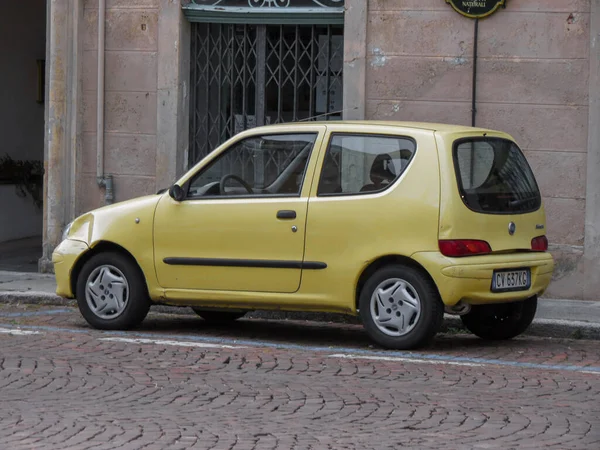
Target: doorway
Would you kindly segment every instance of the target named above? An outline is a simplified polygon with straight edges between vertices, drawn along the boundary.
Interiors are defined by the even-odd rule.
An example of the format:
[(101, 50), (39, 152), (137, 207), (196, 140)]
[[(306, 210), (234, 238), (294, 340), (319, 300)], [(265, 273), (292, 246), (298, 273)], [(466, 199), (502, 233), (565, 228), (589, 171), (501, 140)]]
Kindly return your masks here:
[(0, 131), (3, 139), (0, 148), (0, 223), (0, 270), (35, 272), (38, 268), (38, 261), (42, 254), (43, 211), (44, 133), (44, 99), (46, 44), (46, 0), (32, 0), (28, 2), (0, 2), (0, 52), (3, 58), (0, 74)]

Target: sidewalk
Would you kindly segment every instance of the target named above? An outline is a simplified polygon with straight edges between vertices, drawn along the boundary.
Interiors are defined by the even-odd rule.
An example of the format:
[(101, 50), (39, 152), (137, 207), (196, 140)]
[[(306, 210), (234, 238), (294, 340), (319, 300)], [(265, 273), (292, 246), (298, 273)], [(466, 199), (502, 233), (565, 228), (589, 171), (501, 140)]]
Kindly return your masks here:
[[(552, 337), (573, 338), (600, 339), (600, 301), (587, 301), (552, 299), (541, 298), (538, 304), (536, 318), (527, 333), (531, 335)], [(0, 271), (0, 303), (12, 303), (54, 305), (75, 305), (75, 301), (61, 298), (55, 295), (56, 284), (53, 275), (49, 274)], [(255, 312), (248, 317), (286, 319), (341, 321), (348, 321), (348, 318), (337, 315), (323, 314), (285, 313)], [(445, 329), (461, 327), (461, 323), (458, 317), (446, 315)], [(174, 312), (178, 313), (187, 312), (188, 308), (174, 308), (155, 306), (163, 312)]]

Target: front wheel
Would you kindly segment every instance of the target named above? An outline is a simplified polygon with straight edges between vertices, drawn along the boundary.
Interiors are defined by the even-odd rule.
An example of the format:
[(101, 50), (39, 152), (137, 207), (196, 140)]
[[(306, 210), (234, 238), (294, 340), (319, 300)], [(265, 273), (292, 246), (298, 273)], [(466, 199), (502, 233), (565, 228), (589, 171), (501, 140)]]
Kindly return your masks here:
[(412, 267), (400, 265), (394, 265), (382, 268), (375, 272), (366, 282), (361, 292), (359, 300), (359, 312), (364, 326), (368, 334), (375, 342), (384, 347), (391, 349), (407, 350), (420, 347), (428, 343), (435, 335), (440, 328), (443, 317), (443, 306), (436, 288), (432, 281), (420, 271)]
[(490, 340), (506, 340), (511, 339), (523, 333), (531, 324), (535, 316), (537, 308), (537, 295), (524, 301), (509, 303), (486, 305), (473, 305), (469, 313), (460, 317), (463, 323), (470, 332), (483, 339)]
[(88, 323), (95, 328), (108, 330), (127, 329), (135, 327), (143, 321), (149, 311), (150, 305), (146, 284), (142, 273), (138, 266), (129, 258), (124, 255), (113, 252), (103, 252), (92, 256), (84, 265), (77, 280), (76, 294), (79, 310)]

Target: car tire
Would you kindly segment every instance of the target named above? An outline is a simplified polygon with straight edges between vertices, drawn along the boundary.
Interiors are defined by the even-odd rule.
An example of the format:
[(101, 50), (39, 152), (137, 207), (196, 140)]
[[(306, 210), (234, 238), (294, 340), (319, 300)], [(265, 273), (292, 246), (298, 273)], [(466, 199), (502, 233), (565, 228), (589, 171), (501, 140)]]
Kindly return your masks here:
[(524, 301), (515, 302), (490, 305), (473, 305), (469, 313), (460, 317), (462, 322), (469, 331), (479, 337), (486, 340), (506, 340), (511, 339), (523, 333), (531, 324), (535, 316), (537, 308), (537, 295)]
[(243, 317), (247, 312), (231, 311), (225, 311), (209, 310), (198, 308), (192, 307), (193, 311), (204, 320), (211, 323), (227, 323), (232, 322)]
[(77, 279), (76, 296), (79, 309), (86, 321), (94, 328), (106, 330), (124, 330), (133, 328), (140, 324), (146, 317), (150, 307), (150, 302), (147, 288), (142, 271), (132, 259), (120, 253), (110, 252), (102, 252), (91, 257), (84, 265)]
[(438, 292), (432, 281), (421, 271), (413, 267), (401, 265), (393, 265), (384, 267), (376, 271), (367, 281), (361, 291), (359, 299), (359, 314), (363, 324), (370, 338), (381, 346), (389, 349), (406, 350), (422, 347), (431, 341), (440, 328), (443, 318), (444, 308)]

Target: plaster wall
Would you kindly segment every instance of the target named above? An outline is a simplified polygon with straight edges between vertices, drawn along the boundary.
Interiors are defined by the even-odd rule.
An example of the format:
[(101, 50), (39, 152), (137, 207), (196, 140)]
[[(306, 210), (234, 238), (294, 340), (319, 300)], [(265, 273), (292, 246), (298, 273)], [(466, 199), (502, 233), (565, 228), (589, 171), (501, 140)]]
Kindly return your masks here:
[(2, 58), (0, 74), (0, 156), (7, 154), (13, 159), (42, 161), (44, 152), (44, 105), (37, 102), (38, 88), (38, 78), (37, 59), (45, 60), (46, 18), (45, 0), (32, 0), (25, 6), (22, 2), (8, 1), (0, 2), (0, 54)]
[[(552, 251), (558, 261), (555, 279), (547, 295), (558, 297), (584, 298), (583, 261), (585, 226), (586, 171), (588, 145), (590, 0), (543, 1), (539, 0), (509, 0), (506, 8), (479, 22), (476, 125), (503, 130), (513, 135), (525, 152), (539, 182), (548, 215), (548, 234)], [(369, 0), (367, 32), (366, 116), (370, 119), (437, 121), (471, 125), (474, 21), (458, 15), (445, 2), (437, 0)]]

